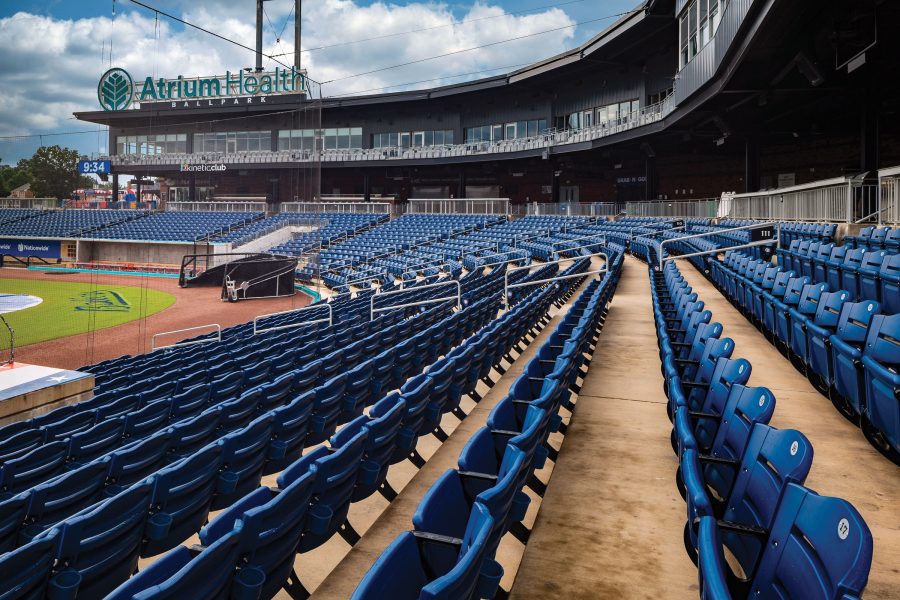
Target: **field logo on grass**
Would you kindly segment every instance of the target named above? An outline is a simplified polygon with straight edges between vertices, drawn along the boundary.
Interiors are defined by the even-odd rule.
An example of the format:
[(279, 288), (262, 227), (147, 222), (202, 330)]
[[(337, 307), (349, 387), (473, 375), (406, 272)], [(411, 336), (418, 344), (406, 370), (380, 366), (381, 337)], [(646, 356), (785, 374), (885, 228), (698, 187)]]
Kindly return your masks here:
[(130, 312), (131, 307), (124, 297), (117, 292), (112, 290), (98, 290), (91, 292), (84, 292), (71, 300), (76, 303), (74, 311), (105, 312)]

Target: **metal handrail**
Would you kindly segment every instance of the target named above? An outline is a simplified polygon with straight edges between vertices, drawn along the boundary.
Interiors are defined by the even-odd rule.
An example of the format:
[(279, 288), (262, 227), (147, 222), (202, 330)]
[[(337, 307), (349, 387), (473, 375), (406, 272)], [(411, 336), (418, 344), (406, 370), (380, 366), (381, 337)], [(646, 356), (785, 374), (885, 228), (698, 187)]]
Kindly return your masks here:
[(680, 255), (677, 257), (664, 258), (663, 248), (666, 243), (670, 243), (705, 237), (714, 236), (736, 231), (766, 228), (772, 227), (774, 223), (764, 223), (718, 230), (676, 238), (661, 240), (658, 245), (658, 252), (660, 256), (659, 270), (662, 270), (664, 262), (678, 258), (687, 258), (721, 253), (732, 250), (736, 250), (772, 244), (776, 244), (776, 249), (780, 248), (781, 230), (781, 222), (775, 222), (776, 232), (775, 238), (771, 240), (764, 240), (723, 248)]
[[(187, 346), (192, 345), (213, 342), (221, 342), (221, 324), (212, 324), (204, 325), (154, 334), (151, 340), (151, 347), (153, 351), (166, 348)], [(211, 328), (215, 328), (217, 332), (217, 336), (214, 340), (210, 339), (199, 340), (183, 342), (161, 346), (156, 346), (156, 341), (157, 337), (200, 330)]]
[[(457, 308), (461, 308), (461, 286), (458, 280), (453, 279), (417, 287), (372, 294), (370, 301), (370, 321), (374, 319), (375, 313), (398, 309), (444, 302), (455, 299)], [(433, 288), (446, 285), (455, 285), (457, 290), (456, 295), (434, 299), (413, 302), (377, 308), (374, 307), (375, 298), (405, 293)]]
[(0, 320), (10, 333), (10, 359), (3, 364), (14, 364), (15, 360), (15, 337), (14, 330), (8, 323), (4, 317), (0, 314)]
[[(643, 234), (639, 237), (649, 238), (654, 237), (660, 234), (665, 233), (681, 230), (686, 230), (689, 226), (685, 224), (684, 226), (669, 228), (671, 229), (662, 229), (652, 233), (648, 234)], [(634, 231), (635, 227), (630, 230)], [(633, 232), (632, 236), (633, 239)]]
[[(305, 307), (298, 309), (294, 309), (261, 315), (254, 318), (253, 323), (253, 335), (269, 332), (301, 327), (307, 325), (318, 324), (316, 323), (327, 322), (329, 326), (333, 325), (333, 306), (329, 303), (324, 303)], [(323, 308), (328, 308), (328, 318), (318, 319), (308, 321), (304, 321), (292, 324), (258, 329), (258, 323), (260, 320), (272, 317), (295, 313), (299, 314), (304, 311), (317, 310)]]
[(508, 308), (509, 304), (509, 290), (515, 288), (541, 284), (581, 277), (608, 272), (608, 264), (609, 260), (608, 255), (604, 252), (599, 252), (588, 255), (570, 258), (565, 258), (554, 261), (544, 263), (538, 266), (542, 268), (549, 265), (580, 260), (585, 258), (602, 257), (604, 260), (604, 267), (598, 270), (585, 272), (569, 275), (560, 275), (545, 279), (514, 284), (510, 285), (508, 280), (510, 273), (527, 269), (532, 269), (535, 265), (531, 265), (509, 269), (504, 273), (504, 287), (503, 302), (504, 308)]
[[(600, 245), (606, 245), (606, 240), (604, 236), (604, 240), (600, 241), (590, 244), (569, 248), (564, 248), (554, 252), (554, 256), (558, 256), (562, 253), (585, 249), (593, 248)], [(578, 256), (573, 258), (579, 258)]]
[(605, 233), (599, 233), (577, 238), (564, 240), (559, 242), (551, 243), (551, 250), (557, 246), (562, 245), (568, 243), (590, 239), (596, 239), (602, 237), (604, 241), (601, 243), (606, 243), (606, 237)]

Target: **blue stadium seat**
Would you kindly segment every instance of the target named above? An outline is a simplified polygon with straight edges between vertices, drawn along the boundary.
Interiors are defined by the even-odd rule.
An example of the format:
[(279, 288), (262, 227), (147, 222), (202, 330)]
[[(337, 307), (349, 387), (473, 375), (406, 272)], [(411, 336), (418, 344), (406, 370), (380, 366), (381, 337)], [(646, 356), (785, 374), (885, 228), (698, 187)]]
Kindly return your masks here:
[[(854, 598), (860, 595), (867, 581), (872, 557), (872, 537), (865, 522), (852, 505), (842, 499), (822, 497), (796, 483), (789, 483), (783, 492), (771, 528), (762, 532), (726, 529), (712, 517), (701, 517), (698, 532), (701, 599), (708, 600), (757, 597), (793, 599), (822, 598)], [(742, 580), (731, 574), (722, 552), (724, 531), (757, 537), (763, 551), (758, 563)]]
[[(388, 547), (364, 577), (352, 596), (352, 600), (381, 600), (385, 598), (396, 600), (469, 600), (482, 597), (492, 597), (503, 570), (493, 561), (486, 564), (484, 557), (487, 541), (494, 525), (486, 507), (476, 503), (463, 538), (448, 538), (413, 532), (403, 533)], [(453, 568), (448, 571), (437, 570), (429, 561), (427, 551), (423, 553), (423, 547), (435, 547), (457, 555)]]
[(864, 410), (864, 381), (862, 369), (862, 357), (864, 347), (873, 317), (879, 313), (880, 306), (874, 300), (865, 302), (844, 304), (835, 335), (831, 335), (833, 387), (831, 398), (836, 407), (855, 424)]
[(873, 318), (865, 344), (862, 360), (862, 364), (865, 374), (866, 409), (861, 416), (861, 425), (865, 434), (877, 449), (896, 463), (900, 464), (900, 399), (898, 395), (900, 388), (900, 315), (888, 316), (878, 315)]

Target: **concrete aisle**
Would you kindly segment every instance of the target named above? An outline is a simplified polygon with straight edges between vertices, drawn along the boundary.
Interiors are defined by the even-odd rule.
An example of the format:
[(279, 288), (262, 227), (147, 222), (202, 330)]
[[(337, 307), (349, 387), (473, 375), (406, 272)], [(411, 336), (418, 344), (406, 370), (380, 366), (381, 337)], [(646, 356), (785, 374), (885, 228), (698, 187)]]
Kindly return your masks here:
[(675, 484), (676, 459), (669, 442), (671, 424), (667, 419), (646, 265), (627, 256), (622, 276), (557, 462), (512, 590), (511, 598), (587, 598), (670, 599), (697, 598), (698, 592), (696, 569), (687, 556), (682, 539), (686, 510)]
[(753, 367), (749, 384), (768, 387), (776, 397), (776, 409), (771, 424), (776, 427), (798, 429), (809, 438), (814, 448), (814, 461), (806, 485), (823, 495), (842, 497), (852, 503), (864, 517), (874, 537), (874, 557), (865, 597), (883, 599), (900, 599), (900, 469), (877, 452), (867, 441), (860, 430), (841, 416), (826, 397), (821, 394), (774, 347), (720, 292), (687, 261), (678, 261), (680, 271), (712, 313), (713, 319), (724, 326), (724, 334), (736, 342), (735, 356), (748, 359)]

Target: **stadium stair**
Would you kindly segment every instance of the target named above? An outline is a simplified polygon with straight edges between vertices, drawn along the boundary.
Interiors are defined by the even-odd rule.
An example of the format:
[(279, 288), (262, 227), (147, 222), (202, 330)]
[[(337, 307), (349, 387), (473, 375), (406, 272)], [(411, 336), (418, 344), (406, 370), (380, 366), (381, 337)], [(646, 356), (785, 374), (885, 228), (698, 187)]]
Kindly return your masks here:
[(684, 553), (681, 540), (684, 517), (683, 504), (671, 482), (677, 463), (666, 440), (671, 426), (666, 416), (650, 295), (646, 280), (646, 266), (627, 256), (619, 285), (590, 367), (577, 400), (577, 406), (539, 512), (512, 589), (511, 598), (650, 598), (685, 599), (698, 597), (695, 570)]

